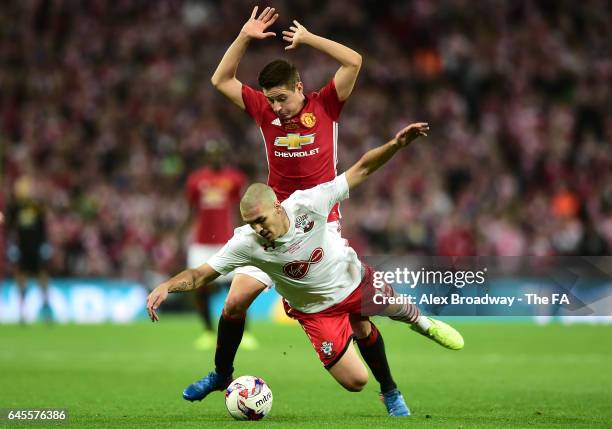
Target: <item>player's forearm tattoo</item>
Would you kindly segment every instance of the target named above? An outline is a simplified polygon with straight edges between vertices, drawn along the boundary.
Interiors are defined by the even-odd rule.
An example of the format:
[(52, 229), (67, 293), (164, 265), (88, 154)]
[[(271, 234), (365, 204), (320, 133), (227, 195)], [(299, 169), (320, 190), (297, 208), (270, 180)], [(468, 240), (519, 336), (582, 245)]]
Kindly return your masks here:
[(189, 275), (192, 277), (188, 280), (183, 279), (179, 279), (174, 283), (172, 285), (170, 289), (171, 292), (180, 292), (189, 291), (195, 289), (200, 286), (201, 286), (202, 280), (198, 281), (195, 270), (188, 270), (178, 277), (185, 277)]
[(196, 275), (194, 270), (189, 270), (189, 272), (191, 275), (191, 282), (193, 286), (194, 289), (199, 287), (199, 285), (197, 283)]
[(171, 290), (173, 292), (178, 292), (189, 291), (193, 289), (194, 289), (194, 284), (190, 281), (180, 281), (182, 282), (175, 283), (172, 285)]

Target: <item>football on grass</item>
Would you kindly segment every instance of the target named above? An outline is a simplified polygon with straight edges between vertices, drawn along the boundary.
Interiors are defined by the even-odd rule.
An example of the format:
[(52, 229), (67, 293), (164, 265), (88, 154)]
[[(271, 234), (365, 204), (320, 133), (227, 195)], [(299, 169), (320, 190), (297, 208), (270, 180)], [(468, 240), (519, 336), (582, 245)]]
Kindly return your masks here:
[(225, 400), (227, 409), (230, 415), (238, 420), (260, 420), (270, 412), (272, 406), (273, 400), (272, 392), (265, 382), (260, 378), (253, 376), (241, 376), (234, 380), (228, 387), (225, 394)]

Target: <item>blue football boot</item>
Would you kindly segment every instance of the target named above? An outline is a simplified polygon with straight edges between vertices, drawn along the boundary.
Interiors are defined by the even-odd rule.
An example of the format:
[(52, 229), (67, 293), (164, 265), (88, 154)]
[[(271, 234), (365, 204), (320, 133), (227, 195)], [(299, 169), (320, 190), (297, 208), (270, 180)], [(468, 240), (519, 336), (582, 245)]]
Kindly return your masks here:
[(387, 409), (389, 416), (410, 416), (410, 411), (406, 404), (404, 399), (400, 391), (396, 389), (394, 389), (381, 395), (381, 398)]
[(200, 401), (213, 391), (222, 391), (227, 387), (232, 380), (232, 376), (224, 378), (212, 370), (208, 375), (197, 381), (191, 384), (183, 391), (182, 395), (185, 400), (192, 401)]

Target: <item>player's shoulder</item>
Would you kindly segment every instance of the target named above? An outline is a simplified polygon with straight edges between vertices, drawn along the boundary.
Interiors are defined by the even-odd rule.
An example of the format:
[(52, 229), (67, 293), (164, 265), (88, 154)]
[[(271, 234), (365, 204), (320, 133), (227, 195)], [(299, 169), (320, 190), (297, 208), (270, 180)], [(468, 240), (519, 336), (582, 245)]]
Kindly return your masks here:
[(332, 78), (326, 82), (325, 85), (321, 86), (320, 88), (309, 93), (308, 92), (308, 96), (312, 99), (317, 99), (323, 97), (327, 94), (332, 90), (335, 90), (334, 78)]
[(249, 239), (252, 235), (254, 232), (252, 228), (248, 225), (243, 225), (234, 229), (234, 234), (232, 238), (241, 239)]
[(256, 97), (262, 98), (261, 97), (265, 98), (265, 96), (262, 91), (255, 88), (245, 83), (242, 83), (242, 85), (241, 90), (244, 95)]
[(321, 105), (323, 102), (321, 95), (321, 90), (316, 90), (318, 91), (314, 91), (307, 94), (306, 97), (309, 102), (311, 108), (315, 106)]
[(311, 196), (308, 189), (306, 190), (299, 190), (295, 191), (286, 199), (281, 203), (284, 206), (289, 208), (294, 211), (298, 210), (301, 208), (309, 208), (310, 206)]
[(242, 225), (242, 226), (235, 228), (232, 238), (229, 240), (228, 244), (232, 243), (231, 244), (235, 246), (246, 247), (250, 247), (256, 244), (257, 235), (253, 229), (248, 225)]
[(313, 213), (317, 213), (316, 206), (321, 193), (320, 185), (319, 185), (309, 189), (294, 191), (286, 200), (281, 203), (284, 206), (289, 208), (295, 213), (305, 213), (309, 212)]
[(311, 123), (318, 123), (318, 119), (324, 120), (330, 116), (329, 110), (328, 108), (330, 104), (334, 102), (336, 96), (334, 87), (330, 87), (328, 85), (316, 91), (307, 94), (308, 102), (304, 110), (315, 117), (309, 118)]
[(234, 235), (228, 243), (234, 250), (239, 250), (239, 252), (248, 255), (250, 258), (255, 256), (261, 249), (265, 247), (266, 240), (254, 231), (255, 230), (249, 225), (244, 225), (234, 230)]
[(263, 91), (254, 88), (248, 85), (243, 83), (241, 93), (242, 91), (242, 97), (244, 102), (250, 104), (252, 109), (253, 108), (261, 112), (269, 111), (273, 111), (270, 107), (266, 97)]

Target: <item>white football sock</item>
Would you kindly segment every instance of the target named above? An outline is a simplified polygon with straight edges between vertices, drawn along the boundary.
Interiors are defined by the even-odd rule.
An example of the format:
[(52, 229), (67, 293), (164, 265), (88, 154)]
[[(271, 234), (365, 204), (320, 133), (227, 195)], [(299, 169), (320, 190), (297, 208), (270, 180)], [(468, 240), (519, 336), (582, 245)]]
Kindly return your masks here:
[(422, 332), (427, 333), (427, 332), (431, 326), (432, 325), (429, 319), (425, 316), (421, 315), (415, 324)]

